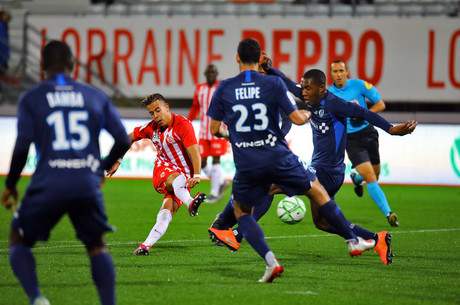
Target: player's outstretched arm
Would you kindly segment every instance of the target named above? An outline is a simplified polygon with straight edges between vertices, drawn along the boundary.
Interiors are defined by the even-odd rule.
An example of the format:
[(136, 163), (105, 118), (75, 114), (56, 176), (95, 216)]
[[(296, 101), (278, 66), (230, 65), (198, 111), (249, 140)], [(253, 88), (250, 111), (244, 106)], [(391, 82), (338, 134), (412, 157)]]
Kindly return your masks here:
[(399, 135), (401, 136), (412, 133), (415, 129), (418, 123), (419, 122), (417, 122), (413, 120), (409, 120), (403, 124), (398, 125), (390, 127), (389, 131), (389, 134), (394, 135)]
[(310, 112), (306, 110), (296, 110), (289, 114), (289, 118), (294, 124), (298, 125), (302, 125), (306, 123), (310, 120), (311, 116), (311, 112)]
[[(115, 174), (119, 167), (122, 161), (122, 158), (120, 158), (113, 164), (111, 168), (106, 171), (106, 175), (107, 177), (111, 177)], [(135, 142), (136, 140), (134, 137), (134, 133), (132, 132), (129, 134), (128, 134), (131, 144)]]

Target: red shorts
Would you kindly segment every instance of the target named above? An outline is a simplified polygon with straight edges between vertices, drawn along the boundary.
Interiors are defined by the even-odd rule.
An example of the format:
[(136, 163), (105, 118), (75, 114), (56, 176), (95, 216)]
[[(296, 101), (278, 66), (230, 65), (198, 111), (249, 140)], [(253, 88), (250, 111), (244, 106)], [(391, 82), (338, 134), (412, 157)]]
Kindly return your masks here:
[(221, 156), (225, 154), (227, 150), (227, 146), (228, 144), (227, 140), (223, 139), (209, 140), (204, 140), (200, 139), (199, 142), (199, 148), (201, 157), (216, 156)]
[[(178, 203), (179, 207), (184, 203), (172, 193), (168, 192), (166, 189), (166, 181), (171, 174), (175, 172), (177, 172), (177, 170), (170, 168), (166, 166), (156, 166), (153, 172), (153, 176), (152, 180), (153, 186), (157, 192), (161, 194), (165, 194), (164, 199), (169, 198), (171, 198)], [(188, 188), (189, 193), (190, 192), (190, 188)]]

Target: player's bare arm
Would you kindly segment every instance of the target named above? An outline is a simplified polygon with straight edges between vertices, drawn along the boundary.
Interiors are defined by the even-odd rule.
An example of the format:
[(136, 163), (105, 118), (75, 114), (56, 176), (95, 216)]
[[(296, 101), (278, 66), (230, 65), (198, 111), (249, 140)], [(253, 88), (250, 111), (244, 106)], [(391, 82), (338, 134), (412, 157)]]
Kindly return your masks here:
[(406, 123), (390, 127), (389, 131), (389, 134), (394, 135), (399, 135), (401, 136), (412, 133), (415, 129), (418, 123), (419, 122), (417, 122), (413, 120), (408, 120)]
[(384, 110), (385, 110), (386, 106), (383, 100), (381, 98), (378, 102), (368, 109), (371, 111), (375, 113), (378, 113)]
[(188, 153), (190, 156), (192, 161), (194, 173), (192, 173), (193, 176), (186, 181), (186, 186), (192, 188), (201, 181), (201, 175), (200, 177), (201, 167), (201, 157), (199, 152), (199, 148), (198, 144), (193, 144), (186, 148)]
[[(121, 158), (108, 170), (107, 171), (106, 176), (108, 177), (112, 177), (118, 169), (122, 161), (122, 158)], [(131, 145), (136, 141), (134, 138), (134, 133), (132, 132), (128, 135), (131, 143)]]
[(221, 138), (229, 139), (229, 135), (228, 130), (227, 130), (221, 125), (221, 121), (216, 121), (218, 120), (211, 119), (210, 129), (210, 133), (215, 136)]
[(296, 110), (289, 114), (289, 118), (294, 124), (298, 125), (302, 125), (306, 123), (310, 120), (311, 116), (311, 114), (309, 111), (305, 110), (301, 109), (303, 110)]

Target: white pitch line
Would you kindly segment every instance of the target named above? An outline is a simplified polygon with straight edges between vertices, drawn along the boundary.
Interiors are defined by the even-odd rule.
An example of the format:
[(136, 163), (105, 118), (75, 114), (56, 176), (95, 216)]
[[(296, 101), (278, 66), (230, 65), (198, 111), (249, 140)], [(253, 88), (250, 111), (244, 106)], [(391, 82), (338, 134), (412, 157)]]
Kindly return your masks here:
[(286, 294), (293, 294), (310, 295), (315, 295), (319, 294), (317, 292), (309, 291), (285, 291)]
[[(55, 243), (69, 243), (69, 245), (53, 246), (41, 246), (35, 247), (33, 248), (39, 250), (44, 249), (73, 248), (85, 247), (78, 241), (62, 240), (64, 241), (52, 241)], [(446, 232), (460, 231), (460, 228), (453, 228), (449, 229), (435, 229), (421, 230), (399, 231), (393, 231), (389, 233), (396, 234), (422, 233)], [(337, 235), (333, 234), (328, 234), (323, 234), (300, 235), (278, 236), (266, 236), (265, 239), (279, 239), (302, 238), (330, 237)], [(158, 241), (158, 244), (167, 243), (179, 243), (202, 242), (209, 242), (209, 239), (195, 239), (193, 240), (170, 240)], [(107, 244), (109, 246), (132, 245), (137, 245), (139, 242), (112, 242)], [(8, 249), (0, 249), (0, 253), (8, 252)], [(3, 239), (0, 243), (7, 243), (9, 242)]]

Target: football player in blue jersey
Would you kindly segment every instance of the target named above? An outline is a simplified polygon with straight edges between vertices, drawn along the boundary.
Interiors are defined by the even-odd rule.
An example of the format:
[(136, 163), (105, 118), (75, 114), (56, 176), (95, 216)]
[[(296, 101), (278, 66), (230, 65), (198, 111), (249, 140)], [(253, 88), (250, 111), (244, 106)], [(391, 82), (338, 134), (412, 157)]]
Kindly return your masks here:
[[(23, 94), (19, 100), (18, 111), (17, 138), (12, 158), (10, 170), (6, 180), (6, 186), (1, 199), (4, 206), (11, 208), (17, 203), (18, 195), (16, 185), (27, 159), (30, 144), (34, 142), (38, 157), (37, 166), (20, 206), (14, 214), (11, 224), (9, 258), (12, 269), (25, 291), (32, 305), (50, 303), (41, 293), (36, 273), (35, 261), (31, 249), (37, 241), (47, 241), (51, 230), (66, 213), (69, 217), (76, 231), (77, 236), (85, 245), (90, 261), (92, 278), (98, 291), (100, 302), (104, 305), (115, 304), (115, 272), (113, 262), (105, 243), (104, 233), (113, 229), (108, 223), (100, 188), (103, 177), (103, 171), (108, 169), (130, 148), (130, 140), (115, 108), (107, 96), (101, 91), (73, 80), (70, 76), (73, 66), (73, 57), (68, 45), (60, 41), (51, 41), (43, 47), (41, 66), (47, 77), (44, 81)], [(101, 161), (99, 146), (99, 135), (102, 128), (106, 129), (113, 137), (115, 142), (108, 156)]]
[[(380, 160), (378, 134), (377, 130), (370, 124), (366, 120), (354, 118), (347, 118), (347, 140), (346, 149), (348, 157), (357, 173), (353, 172), (351, 176), (355, 192), (361, 198), (363, 194), (363, 188), (362, 184), (365, 180), (370, 197), (386, 217), (391, 226), (398, 226), (399, 224), (396, 214), (391, 210), (386, 197), (383, 191), (378, 184), (380, 169)], [(331, 63), (330, 70), (331, 76), (333, 80), (333, 85), (328, 88), (329, 91), (345, 100), (359, 105), (364, 108), (368, 108), (366, 99), (370, 101), (373, 105), (368, 109), (375, 113), (379, 113), (385, 109), (385, 104), (377, 90), (372, 84), (360, 79), (348, 79), (348, 68), (346, 64), (343, 60), (336, 60)]]
[[(326, 76), (322, 71), (315, 69), (309, 70), (303, 75), (300, 88), (278, 70), (271, 68), (270, 72), (279, 75), (285, 82), (289, 83), (288, 87), (297, 96), (302, 95), (306, 103), (307, 109), (311, 111), (312, 115), (310, 122), (312, 127), (314, 148), (311, 165), (316, 171), (316, 175), (331, 197), (337, 193), (343, 183), (345, 168), (344, 160), (346, 143), (346, 121), (348, 117), (363, 119), (380, 128), (392, 135), (404, 135), (412, 133), (417, 126), (417, 122), (410, 120), (403, 124), (393, 126), (380, 116), (371, 111), (356, 104), (347, 102), (331, 93), (326, 88)], [(375, 249), (379, 254), (384, 264), (392, 263), (391, 234), (385, 231), (377, 233), (370, 232), (354, 224), (348, 223), (356, 235), (368, 239), (374, 239), (376, 243)], [(340, 234), (323, 216), (315, 204), (311, 204), (313, 220), (317, 228), (330, 233)]]
[[(314, 151), (312, 165), (315, 170), (319, 180), (329, 194), (333, 198), (343, 183), (345, 166), (343, 162), (346, 142), (346, 115), (360, 115), (392, 134), (403, 135), (412, 132), (418, 123), (411, 121), (394, 127), (379, 116), (359, 107), (346, 107), (343, 101), (324, 89), (315, 88), (314, 98), (309, 97), (307, 108), (313, 110), (311, 123), (313, 131)], [(375, 233), (366, 230), (350, 222), (348, 223), (356, 235), (368, 239), (374, 239), (376, 244), (375, 249), (379, 254), (384, 264), (392, 263), (391, 236), (387, 231)], [(334, 227), (329, 224), (321, 214), (316, 204), (311, 202), (312, 215), (315, 224), (318, 229), (328, 232), (341, 235)], [(267, 71), (282, 78), (290, 91), (298, 97), (304, 97), (302, 86), (292, 81), (279, 71), (273, 68), (267, 67)], [(229, 212), (232, 208), (229, 202), (220, 216), (218, 214), (212, 226), (221, 228), (234, 225)], [(302, 81), (302, 85), (306, 81), (305, 77), (309, 76), (316, 80), (315, 84), (325, 82), (325, 74), (318, 70), (313, 70), (306, 73)], [(254, 210), (254, 217), (258, 220), (268, 209), (271, 203), (266, 194), (263, 206), (257, 206)], [(235, 232), (236, 238), (241, 240), (240, 232)], [(314, 84), (310, 84), (306, 89), (310, 90)], [(327, 95), (327, 102), (324, 100)]]
[[(211, 117), (210, 133), (224, 138), (229, 137), (233, 149), (236, 172), (233, 182), (233, 197), (234, 211), (242, 236), (266, 262), (266, 270), (259, 282), (271, 282), (283, 273), (283, 268), (280, 264), (264, 239), (264, 233), (252, 215), (253, 208), (261, 204), (261, 198), (267, 194), (272, 184), (276, 184), (282, 191), (290, 196), (304, 194), (317, 204), (322, 214), (345, 238), (350, 255), (357, 255), (375, 246), (374, 240), (367, 241), (353, 233), (340, 209), (319, 182), (311, 168), (306, 170), (306, 165), (289, 149), (278, 124), (279, 113), (281, 108), (293, 123), (299, 125), (305, 124), (311, 118), (311, 113), (304, 110), (298, 110), (283, 81), (277, 77), (258, 74), (259, 65), (260, 46), (255, 39), (245, 39), (239, 43), (237, 58), (240, 70), (239, 75), (221, 82), (216, 90), (207, 114)], [(239, 246), (231, 229), (221, 230), (209, 228), (210, 233), (228, 246), (235, 245)], [(221, 127), (222, 121), (227, 125), (228, 131)]]

